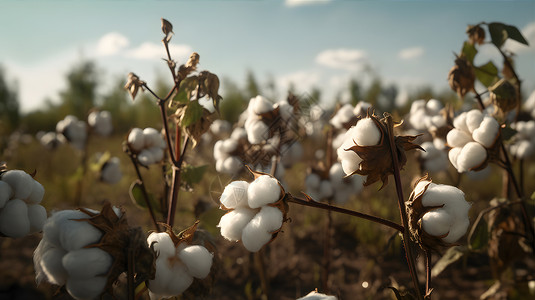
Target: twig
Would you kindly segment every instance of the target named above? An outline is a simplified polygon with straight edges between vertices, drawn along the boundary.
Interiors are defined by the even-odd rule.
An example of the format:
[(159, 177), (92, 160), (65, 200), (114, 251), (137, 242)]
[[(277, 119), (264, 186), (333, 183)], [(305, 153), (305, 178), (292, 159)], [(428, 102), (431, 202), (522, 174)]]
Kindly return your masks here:
[(174, 220), (176, 212), (177, 201), (180, 188), (181, 176), (181, 168), (190, 139), (186, 137), (183, 148), (177, 162), (177, 166), (172, 165), (173, 171), (173, 177), (172, 190), (169, 201), (169, 207), (167, 219), (167, 224), (172, 227), (174, 223)]
[(431, 272), (432, 256), (432, 252), (430, 251), (425, 251), (426, 261), (426, 296), (430, 295), (431, 289), (431, 279), (432, 281)]

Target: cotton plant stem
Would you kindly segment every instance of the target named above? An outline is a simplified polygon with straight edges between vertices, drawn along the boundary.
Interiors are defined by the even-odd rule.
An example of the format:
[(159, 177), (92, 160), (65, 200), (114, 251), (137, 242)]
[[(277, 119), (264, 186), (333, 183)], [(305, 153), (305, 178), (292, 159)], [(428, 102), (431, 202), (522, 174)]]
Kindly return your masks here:
[(401, 182), (400, 171), (400, 166), (398, 158), (398, 152), (394, 140), (393, 123), (392, 116), (387, 116), (387, 123), (388, 135), (392, 159), (395, 183), (396, 185), (396, 190), (398, 198), (398, 203), (403, 229), (403, 241), (408, 265), (410, 273), (417, 296), (419, 300), (423, 300), (422, 294), (421, 294), (419, 281), (415, 265), (416, 260), (412, 251), (410, 235), (408, 227), (408, 218), (405, 206)]
[(254, 255), (255, 265), (258, 271), (261, 287), (263, 295), (265, 295), (268, 300), (269, 298), (269, 283), (267, 277), (267, 272), (265, 264), (264, 256), (264, 249), (262, 249), (257, 252), (254, 253)]
[(432, 268), (431, 269), (432, 259), (432, 252), (430, 251), (425, 251), (426, 263), (426, 296), (431, 294), (430, 293), (432, 288), (431, 287), (431, 280), (432, 280), (431, 276), (431, 272)]
[[(167, 224), (172, 227), (174, 224), (178, 195), (180, 190), (181, 174), (181, 168), (185, 155), (187, 149), (190, 141), (189, 137), (186, 137), (184, 143), (183, 149), (177, 161), (178, 167), (173, 165), (172, 186), (171, 184), (172, 190), (169, 200), (169, 207), (167, 219)], [(176, 149), (177, 152), (180, 152), (179, 149)]]
[(330, 273), (331, 257), (331, 243), (332, 221), (332, 211), (327, 211), (328, 216), (325, 228), (325, 232), (323, 254), (324, 254), (323, 261), (323, 269), (322, 292), (328, 294), (330, 293), (329, 278)]

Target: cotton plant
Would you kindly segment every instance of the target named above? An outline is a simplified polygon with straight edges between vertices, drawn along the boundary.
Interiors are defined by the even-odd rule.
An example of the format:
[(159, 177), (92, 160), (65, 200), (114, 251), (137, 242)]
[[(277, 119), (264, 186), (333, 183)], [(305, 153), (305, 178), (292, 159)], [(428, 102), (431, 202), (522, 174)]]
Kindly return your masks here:
[(518, 121), (511, 124), (511, 128), (516, 131), (515, 135), (511, 138), (511, 144), (509, 144), (509, 149), (511, 154), (515, 157), (519, 159), (526, 159), (533, 156), (535, 152), (535, 120), (530, 120), (528, 121)]
[(467, 112), (463, 112), (453, 120), (454, 128), (448, 132), (446, 140), (448, 145), (451, 149), (448, 154), (449, 160), (459, 173), (481, 169), (485, 167), (489, 157), (489, 151), (492, 151), (499, 137), (500, 131), (500, 124), (492, 117), (483, 113), (479, 110), (472, 110)]
[(127, 143), (132, 152), (136, 154), (137, 161), (142, 165), (147, 167), (151, 165), (159, 162), (163, 159), (166, 146), (166, 144), (160, 132), (154, 128), (148, 127), (144, 129), (134, 128), (130, 131), (127, 139)]
[(221, 231), (221, 235), (227, 240), (235, 242), (241, 241), (245, 248), (251, 252), (258, 252), (261, 248), (272, 240), (281, 229), (282, 225), (285, 220), (285, 211), (283, 208), (281, 200), (284, 194), (284, 190), (278, 181), (270, 175), (258, 173), (254, 173), (256, 178), (253, 182), (241, 181), (234, 181), (226, 186), (220, 198), (221, 209), (229, 211), (222, 216), (218, 225)]
[(57, 123), (56, 128), (56, 132), (62, 134), (71, 145), (77, 149), (82, 150), (84, 149), (86, 144), (88, 135), (87, 130), (87, 124), (83, 121), (72, 115), (68, 115), (62, 120)]
[(419, 133), (436, 131), (438, 129), (446, 125), (446, 120), (441, 113), (443, 107), (442, 103), (438, 100), (434, 99), (427, 100), (420, 99), (412, 102), (408, 119), (410, 125)]
[(105, 110), (101, 111), (97, 110), (93, 110), (88, 116), (88, 124), (92, 130), (96, 133), (101, 136), (109, 136), (112, 132), (113, 128), (112, 121), (112, 117), (110, 112)]
[(4, 172), (0, 172), (0, 234), (14, 238), (19, 238), (29, 234), (41, 231), (47, 218), (47, 213), (45, 208), (41, 204), (45, 191), (44, 187), (30, 175), (22, 170), (9, 170)]
[(445, 150), (444, 144), (440, 143), (440, 139), (437, 143), (428, 141), (421, 144), (421, 146), (425, 152), (420, 152), (419, 157), (423, 171), (426, 171), (434, 173), (439, 172), (446, 171), (449, 165), (448, 154)]
[(322, 171), (310, 172), (305, 179), (306, 194), (316, 200), (332, 200), (337, 204), (345, 204), (351, 196), (359, 194), (363, 188), (364, 177), (359, 175), (355, 175), (347, 178), (342, 168), (341, 163), (334, 163), (327, 173)]
[[(237, 174), (242, 170), (244, 165), (240, 157), (243, 153), (244, 144), (246, 141), (246, 135), (244, 136), (237, 133), (243, 130), (242, 128), (238, 128), (234, 130), (232, 135), (227, 139), (217, 141), (214, 145), (214, 149), (213, 151), (216, 162), (216, 171), (221, 173), (228, 174), (232, 175)], [(235, 131), (237, 134), (234, 134)]]

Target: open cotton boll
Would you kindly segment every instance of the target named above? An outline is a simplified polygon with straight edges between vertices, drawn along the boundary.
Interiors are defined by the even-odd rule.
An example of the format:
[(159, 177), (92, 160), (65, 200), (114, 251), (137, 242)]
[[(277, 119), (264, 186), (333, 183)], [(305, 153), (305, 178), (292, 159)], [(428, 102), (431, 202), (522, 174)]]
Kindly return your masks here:
[(143, 149), (137, 156), (137, 158), (141, 165), (148, 166), (155, 162), (153, 155), (151, 151), (147, 149)]
[[(452, 200), (452, 198), (461, 198), (464, 202), (464, 193), (460, 190), (452, 186), (440, 184), (430, 183), (427, 189), (422, 198), (422, 204), (427, 207), (432, 206), (438, 206), (442, 205), (446, 208)], [(421, 182), (425, 183), (426, 181)]]
[(145, 137), (143, 133), (143, 130), (139, 128), (133, 128), (130, 132), (128, 136), (127, 141), (133, 151), (139, 152), (140, 151), (144, 148), (145, 144)]
[(229, 133), (231, 131), (232, 127), (231, 123), (225, 120), (217, 119), (210, 125), (210, 130), (213, 134), (218, 136), (221, 135), (225, 135)]
[(380, 142), (381, 138), (381, 133), (379, 129), (375, 123), (371, 118), (366, 118), (360, 120), (356, 125), (352, 135), (351, 136), (356, 143), (360, 146), (371, 146), (376, 145)]
[(247, 132), (244, 128), (240, 127), (238, 127), (233, 130), (231, 135), (230, 138), (235, 140), (238, 141), (244, 139), (244, 140), (247, 139)]
[(270, 241), (272, 237), (272, 233), (266, 231), (260, 223), (258, 218), (254, 223), (253, 220), (247, 224), (243, 230), (242, 237), (242, 242), (244, 246), (247, 250), (251, 252), (255, 252), (259, 251), (262, 247)]
[(352, 174), (355, 171), (359, 169), (362, 159), (355, 151), (349, 150), (354, 144), (353, 140), (347, 138), (337, 150), (338, 159), (341, 161), (342, 168), (345, 174), (348, 175)]
[(268, 138), (269, 129), (268, 126), (261, 121), (259, 120), (255, 120), (255, 121), (251, 123), (247, 130), (248, 139), (251, 144), (259, 144), (261, 143)]
[(186, 266), (189, 272), (188, 273), (194, 277), (202, 279), (206, 277), (209, 273), (212, 265), (213, 254), (208, 251), (205, 247), (198, 245), (191, 245), (193, 246), (188, 246), (178, 253), (180, 259)]
[(41, 231), (45, 223), (47, 218), (47, 214), (46, 210), (43, 206), (36, 204), (34, 205), (28, 205), (27, 208), (28, 213), (28, 217), (30, 224), (30, 231), (31, 233)]
[(30, 233), (30, 223), (28, 217), (28, 211), (27, 206), (25, 202), (19, 199), (13, 199), (8, 201), (4, 207), (0, 212), (0, 232), (7, 236), (15, 238), (22, 237)]
[(429, 99), (426, 104), (426, 108), (430, 113), (434, 114), (438, 114), (443, 107), (442, 103), (439, 100), (435, 99)]
[(258, 222), (259, 226), (268, 232), (273, 232), (278, 230), (281, 228), (283, 220), (283, 216), (282, 212), (278, 208), (269, 206), (263, 206), (260, 211), (254, 217), (250, 222)]
[(49, 282), (58, 285), (64, 285), (66, 281), (68, 276), (67, 272), (63, 266), (62, 261), (63, 257), (68, 253), (64, 249), (58, 248), (52, 246), (52, 247), (48, 249), (42, 254), (42, 258), (39, 263), (41, 267)]
[(281, 191), (280, 187), (277, 180), (267, 175), (262, 175), (249, 184), (248, 189), (248, 201), (249, 207), (253, 208), (257, 208), (267, 204), (274, 203), (279, 200)]
[(467, 111), (466, 118), (466, 124), (468, 129), (470, 133), (472, 133), (480, 126), (484, 116), (482, 112), (478, 110), (475, 109), (468, 112)]
[(232, 241), (237, 241), (241, 239), (243, 230), (246, 225), (252, 220), (256, 213), (254, 210), (244, 207), (239, 207), (234, 210), (222, 216), (218, 225), (217, 226), (221, 228), (221, 235), (226, 239)]
[(13, 191), (9, 184), (1, 180), (0, 181), (0, 208), (4, 207), (8, 200), (12, 197), (13, 193)]
[(27, 202), (31, 204), (38, 204), (42, 201), (45, 191), (44, 187), (37, 181), (32, 179), (32, 183), (33, 187), (31, 189), (31, 193), (27, 199)]
[(343, 185), (343, 177), (345, 176), (341, 163), (336, 163), (331, 166), (331, 167), (329, 171), (329, 178), (335, 189)]
[(473, 131), (472, 136), (475, 141), (478, 142), (487, 148), (490, 148), (494, 143), (498, 134), (499, 130), (499, 125), (497, 121), (493, 118), (489, 116), (485, 116), (479, 127)]
[(410, 112), (411, 115), (416, 113), (418, 111), (425, 109), (426, 105), (426, 101), (424, 99), (421, 99), (413, 101), (411, 105)]
[(487, 153), (484, 147), (480, 144), (476, 142), (470, 142), (463, 147), (457, 158), (457, 168), (459, 172), (463, 172), (468, 171), (473, 168), (480, 166), (487, 158)]
[(424, 110), (420, 110), (418, 111), (410, 114), (409, 118), (409, 122), (413, 128), (420, 132), (422, 131), (426, 131), (428, 126), (424, 121), (422, 121), (427, 119), (427, 117)]
[(225, 188), (220, 198), (220, 202), (227, 208), (234, 208), (242, 206), (248, 206), (248, 197), (247, 190), (248, 192), (249, 183), (245, 181), (234, 181), (225, 187)]
[(99, 275), (105, 275), (109, 270), (112, 264), (113, 260), (109, 253), (99, 248), (81, 248), (83, 249), (74, 250), (67, 253), (62, 259), (62, 263), (69, 276), (69, 280), (72, 278), (80, 279), (89, 278)]
[(161, 135), (159, 131), (151, 127), (148, 127), (143, 130), (143, 132), (145, 143), (144, 147), (147, 148), (158, 146), (160, 145), (160, 143)]
[(223, 145), (224, 140), (218, 140), (214, 145), (214, 149), (213, 154), (214, 152), (214, 158), (217, 160), (221, 160), (229, 156), (228, 155), (224, 150)]
[(162, 148), (156, 147), (152, 147), (148, 149), (151, 152), (153, 160), (153, 163), (159, 162), (163, 159), (164, 155), (164, 151)]
[(227, 152), (225, 153), (230, 153), (236, 150), (238, 146), (238, 142), (236, 140), (232, 139), (226, 139), (228, 140), (224, 140), (221, 147), (222, 147), (222, 151)]
[(34, 179), (27, 173), (21, 170), (9, 170), (3, 174), (1, 180), (10, 185), (13, 192), (12, 198), (21, 199), (27, 199), (32, 192), (34, 185)]
[(63, 248), (69, 251), (76, 250), (91, 244), (98, 242), (101, 238), (103, 234), (101, 231), (86, 221), (84, 220), (69, 220), (64, 223), (60, 230), (59, 238), (62, 248)]
[(465, 219), (456, 219), (452, 225), (449, 232), (447, 236), (443, 238), (444, 241), (448, 243), (454, 243), (466, 233), (470, 223), (468, 218), (463, 218)]
[(61, 247), (60, 238), (60, 233), (63, 228), (69, 226), (73, 219), (81, 219), (88, 218), (90, 216), (78, 210), (63, 210), (54, 213), (48, 218), (43, 227), (43, 238), (52, 244), (57, 247)]
[(454, 119), (453, 122), (454, 127), (462, 131), (466, 132), (470, 132), (466, 123), (467, 112), (463, 112)]
[(169, 296), (175, 296), (180, 294), (184, 292), (193, 282), (193, 277), (188, 272), (187, 268), (184, 264), (180, 263), (175, 263), (171, 270), (172, 276), (167, 287), (168, 288)]
[(452, 226), (453, 217), (448, 214), (444, 209), (438, 208), (438, 209), (428, 212), (422, 217), (422, 226), (424, 231), (431, 235), (436, 236), (441, 236), (447, 234), (450, 230), (451, 224)]
[(163, 297), (170, 297), (174, 295), (170, 293), (168, 286), (170, 281), (173, 277), (172, 270), (172, 266), (170, 265), (167, 257), (158, 257), (155, 262), (155, 268), (156, 270), (154, 279), (150, 280), (148, 284), (149, 292), (151, 299), (159, 299)]
[(100, 177), (103, 182), (111, 184), (114, 184), (120, 181), (122, 177), (122, 173), (120, 167), (120, 162), (118, 158), (114, 157), (109, 160), (106, 163), (101, 171), (101, 173)]
[(448, 153), (448, 157), (453, 166), (459, 171), (457, 172), (463, 172), (459, 170), (459, 168), (457, 162), (460, 152), (461, 154), (462, 148), (458, 147), (456, 148), (452, 148)]
[(170, 237), (168, 233), (164, 232), (152, 232), (147, 239), (147, 243), (149, 246), (153, 246), (155, 251), (159, 256), (164, 257), (168, 257), (176, 255), (176, 249), (173, 242)]
[(273, 106), (272, 103), (267, 100), (267, 99), (260, 95), (259, 95), (252, 99), (251, 100), (253, 105), (252, 109), (255, 114), (259, 115), (273, 110)]
[(472, 139), (470, 135), (465, 132), (458, 129), (457, 128), (453, 128), (453, 129), (449, 131), (446, 138), (447, 142), (447, 144), (451, 147), (462, 147), (468, 143), (472, 141)]
[(67, 279), (66, 288), (69, 294), (76, 299), (81, 300), (89, 300), (98, 299), (104, 290), (107, 282), (107, 277), (103, 276), (95, 276), (97, 277), (86, 278), (82, 279), (72, 278)]
[(294, 108), (286, 101), (281, 101), (277, 103), (279, 110), (280, 115), (283, 120), (288, 120), (293, 116)]

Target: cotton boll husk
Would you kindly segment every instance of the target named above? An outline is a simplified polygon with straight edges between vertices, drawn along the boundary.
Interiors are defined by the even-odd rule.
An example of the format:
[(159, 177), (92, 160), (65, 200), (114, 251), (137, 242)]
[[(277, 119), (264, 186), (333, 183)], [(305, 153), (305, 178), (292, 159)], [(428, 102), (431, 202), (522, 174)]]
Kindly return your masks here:
[(446, 138), (447, 142), (447, 144), (451, 147), (462, 147), (468, 143), (472, 141), (472, 139), (470, 135), (456, 128), (453, 128), (453, 129), (449, 131)]
[(28, 210), (27, 206), (25, 202), (19, 199), (12, 199), (6, 203), (4, 207), (0, 212), (0, 232), (7, 236), (15, 238), (22, 237), (30, 233), (30, 223), (28, 217)]
[(326, 199), (332, 196), (334, 193), (333, 187), (330, 181), (328, 180), (322, 180), (319, 187), (320, 194), (320, 198), (322, 199)]
[(279, 200), (281, 190), (277, 180), (267, 175), (262, 175), (249, 184), (248, 191), (248, 201), (249, 207), (253, 208), (257, 208), (267, 204), (273, 203)]
[(133, 128), (130, 132), (128, 136), (127, 141), (133, 151), (139, 152), (140, 151), (144, 148), (145, 144), (145, 137), (143, 133), (143, 130), (139, 128)]
[(81, 279), (73, 278), (68, 278), (66, 285), (67, 292), (76, 299), (81, 300), (89, 300), (98, 299), (102, 292), (103, 292), (107, 282), (107, 277), (103, 276), (98, 276), (94, 277)]
[(106, 275), (112, 265), (113, 259), (109, 253), (99, 248), (81, 248), (83, 249), (74, 250), (67, 253), (62, 259), (62, 263), (69, 276), (69, 281), (73, 278), (79, 279), (90, 278), (99, 275)]
[(188, 246), (178, 253), (180, 260), (185, 264), (188, 269), (188, 273), (194, 277), (202, 279), (206, 277), (209, 273), (212, 264), (213, 254), (208, 251), (205, 247), (197, 245), (191, 245), (193, 246)]
[(220, 202), (227, 208), (234, 208), (243, 206), (244, 207), (248, 205), (248, 197), (247, 190), (248, 192), (249, 183), (245, 181), (234, 181), (225, 187), (225, 188), (220, 198)]
[(283, 216), (282, 212), (278, 208), (269, 206), (263, 206), (260, 211), (254, 217), (250, 222), (258, 222), (259, 226), (266, 231), (271, 233), (271, 232), (279, 230), (281, 228), (283, 220)]
[(470, 132), (466, 123), (467, 112), (463, 112), (453, 120), (453, 126), (459, 130), (466, 132)]
[(150, 150), (146, 149), (143, 149), (137, 156), (137, 158), (141, 165), (148, 166), (155, 162), (153, 155), (153, 154)]
[(338, 159), (341, 161), (342, 168), (345, 174), (348, 175), (359, 169), (362, 159), (354, 151), (350, 150), (345, 150), (354, 146), (354, 142), (350, 139), (346, 139), (343, 143), (337, 150)]
[(149, 246), (153, 246), (155, 251), (160, 257), (165, 258), (173, 256), (176, 254), (176, 249), (174, 244), (168, 233), (164, 232), (152, 232), (147, 239), (147, 243)]
[(43, 239), (45, 239), (52, 244), (57, 247), (61, 247), (60, 238), (60, 233), (63, 228), (69, 226), (70, 222), (75, 222), (70, 219), (78, 219), (89, 218), (89, 215), (77, 210), (63, 210), (54, 213), (48, 218), (43, 227)]
[(452, 148), (448, 153), (448, 157), (451, 163), (458, 171), (459, 173), (463, 172), (459, 169), (457, 162), (460, 152), (461, 154), (462, 148), (458, 147), (456, 148)]
[(59, 238), (62, 248), (63, 248), (69, 251), (76, 250), (91, 244), (98, 242), (102, 236), (102, 232), (91, 224), (84, 220), (76, 221), (78, 220), (67, 220), (63, 225), (60, 230)]
[(261, 121), (257, 120), (250, 125), (247, 131), (248, 137), (249, 142), (252, 144), (258, 144), (262, 142), (267, 139), (269, 130), (268, 126)]
[(221, 235), (226, 239), (230, 241), (236, 241), (240, 240), (242, 236), (242, 232), (245, 226), (252, 220), (256, 213), (254, 210), (244, 207), (238, 207), (238, 208), (222, 216), (218, 225), (217, 226), (221, 228)]
[(355, 129), (352, 133), (350, 137), (360, 146), (371, 146), (376, 145), (380, 142), (381, 138), (381, 133), (379, 129), (375, 123), (371, 118), (362, 119), (356, 124)]
[(480, 126), (484, 116), (482, 112), (478, 110), (475, 109), (468, 112), (467, 111), (466, 118), (466, 124), (468, 129), (470, 133), (472, 133)]
[(485, 149), (481, 144), (474, 142), (470, 142), (464, 146), (458, 156), (457, 161), (458, 171), (461, 172), (469, 171), (471, 169), (480, 165), (485, 161), (487, 157), (487, 153)]
[(34, 179), (27, 173), (21, 170), (9, 170), (3, 174), (1, 180), (8, 184), (11, 188), (13, 192), (12, 198), (21, 199), (27, 199), (31, 195), (34, 185)]
[(30, 225), (30, 233), (37, 232), (41, 231), (47, 219), (47, 214), (46, 210), (43, 206), (36, 204), (34, 205), (28, 205), (27, 212), (28, 210), (28, 217)]
[(272, 233), (266, 231), (260, 223), (258, 218), (255, 223), (252, 221), (247, 224), (243, 230), (242, 237), (242, 242), (244, 246), (247, 250), (251, 252), (255, 252), (259, 251), (262, 247), (270, 241), (272, 237)]
[(422, 226), (424, 231), (433, 236), (441, 236), (449, 232), (454, 218), (443, 209), (439, 208), (438, 209), (428, 212), (422, 216)]
[(68, 276), (67, 272), (64, 268), (62, 262), (62, 258), (68, 253), (64, 250), (56, 247), (51, 247), (45, 251), (42, 255), (40, 262), (40, 266), (46, 276), (48, 281), (54, 284), (59, 285), (64, 285), (66, 281)]
[(497, 121), (493, 118), (489, 116), (485, 116), (482, 121), (480, 127), (475, 130), (472, 135), (473, 139), (478, 142), (489, 149), (494, 143), (497, 135), (499, 131), (499, 125)]
[(470, 224), (470, 222), (468, 218), (464, 218), (466, 219), (456, 219), (452, 225), (452, 226), (449, 233), (446, 237), (443, 238), (444, 241), (448, 243), (453, 243), (455, 242), (465, 234)]
[(9, 184), (1, 180), (0, 181), (0, 208), (4, 207), (8, 200), (12, 197), (13, 193), (13, 191)]
[(255, 114), (259, 115), (273, 110), (273, 104), (268, 101), (267, 99), (260, 95), (259, 95), (252, 99), (251, 100), (253, 105), (252, 109)]

